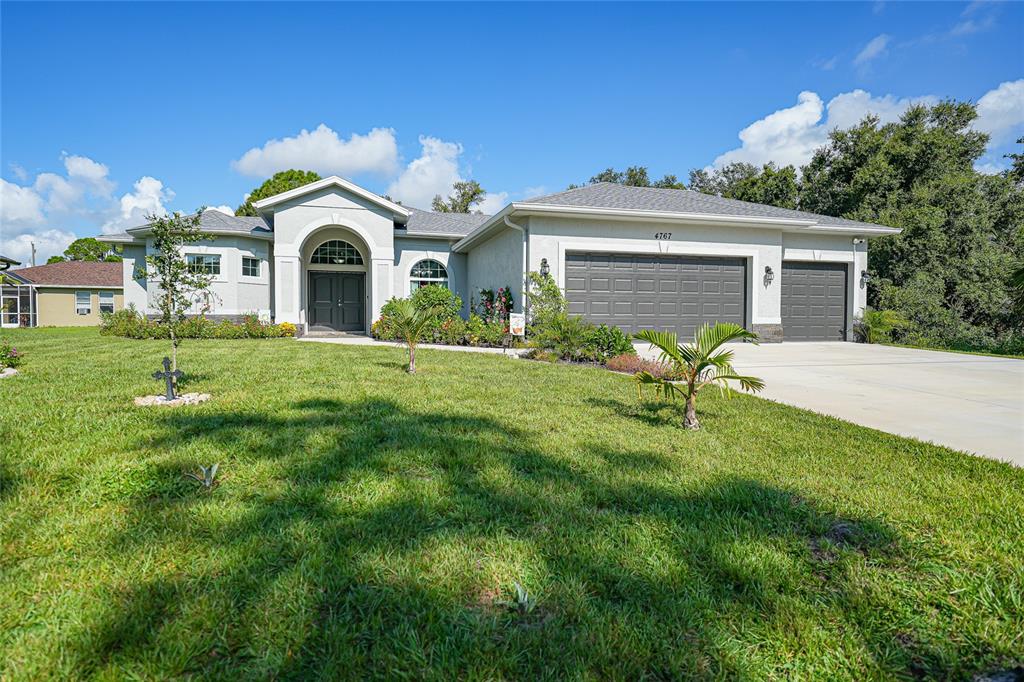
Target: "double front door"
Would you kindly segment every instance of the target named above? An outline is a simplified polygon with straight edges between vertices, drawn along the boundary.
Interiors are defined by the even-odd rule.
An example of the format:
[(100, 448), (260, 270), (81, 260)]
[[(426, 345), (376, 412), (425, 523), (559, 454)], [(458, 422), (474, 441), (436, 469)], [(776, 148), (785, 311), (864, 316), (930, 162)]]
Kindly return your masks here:
[(365, 299), (365, 273), (324, 272), (311, 272), (309, 288), (309, 325), (311, 331), (365, 331), (364, 305)]

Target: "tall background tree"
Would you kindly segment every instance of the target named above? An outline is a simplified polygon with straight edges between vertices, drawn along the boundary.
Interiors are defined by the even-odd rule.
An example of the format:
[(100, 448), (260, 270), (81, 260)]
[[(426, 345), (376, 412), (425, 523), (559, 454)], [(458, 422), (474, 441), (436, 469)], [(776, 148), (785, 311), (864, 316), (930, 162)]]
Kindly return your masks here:
[(212, 279), (212, 275), (190, 267), (183, 250), (189, 244), (214, 238), (201, 230), (201, 214), (205, 208), (200, 208), (195, 214), (186, 216), (176, 213), (168, 216), (146, 215), (151, 231), (152, 251), (145, 259), (144, 276), (158, 288), (154, 298), (161, 315), (160, 323), (167, 327), (171, 343), (172, 372), (177, 369), (178, 327), (184, 321), (196, 295), (206, 292)]
[(473, 180), (469, 181), (456, 182), (453, 187), (453, 191), (446, 200), (439, 195), (435, 196), (432, 203), (432, 208), (435, 212), (454, 213), (470, 213), (473, 206), (483, 200), (487, 193), (478, 182)]
[(988, 136), (970, 127), (977, 114), (972, 104), (946, 101), (932, 107), (916, 106), (906, 111), (898, 122), (882, 125), (870, 115), (851, 129), (833, 131), (826, 146), (818, 150), (803, 171), (799, 206), (805, 210), (902, 228), (901, 234), (873, 240), (869, 255), (869, 267), (875, 278), (869, 289), (869, 305), (894, 309), (910, 323), (905, 331), (913, 342), (959, 347), (992, 348), (1023, 343), (1024, 323), (1014, 312), (1010, 275), (1024, 258), (1024, 197), (1008, 172), (994, 175), (979, 173), (974, 166), (986, 151)]
[(257, 212), (253, 206), (253, 202), (323, 179), (320, 175), (312, 171), (290, 169), (276, 173), (272, 177), (250, 192), (243, 203), (236, 208), (235, 215), (240, 216), (256, 216)]
[(113, 246), (99, 241), (95, 238), (88, 237), (74, 240), (61, 255), (53, 255), (47, 260), (47, 264), (68, 261), (95, 261), (118, 262), (123, 261)]

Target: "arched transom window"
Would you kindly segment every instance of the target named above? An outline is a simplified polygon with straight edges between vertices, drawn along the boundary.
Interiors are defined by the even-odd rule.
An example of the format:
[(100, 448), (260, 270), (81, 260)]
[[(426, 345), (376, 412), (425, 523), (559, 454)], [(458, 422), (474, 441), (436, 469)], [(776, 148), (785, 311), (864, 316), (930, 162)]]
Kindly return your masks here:
[(440, 285), (448, 289), (448, 274), (446, 268), (438, 261), (431, 259), (426, 259), (418, 262), (412, 267), (410, 278), (410, 293), (421, 287), (431, 285)]
[(313, 253), (311, 259), (311, 264), (354, 265), (363, 265), (363, 260), (359, 251), (348, 242), (340, 240), (330, 240), (317, 247)]

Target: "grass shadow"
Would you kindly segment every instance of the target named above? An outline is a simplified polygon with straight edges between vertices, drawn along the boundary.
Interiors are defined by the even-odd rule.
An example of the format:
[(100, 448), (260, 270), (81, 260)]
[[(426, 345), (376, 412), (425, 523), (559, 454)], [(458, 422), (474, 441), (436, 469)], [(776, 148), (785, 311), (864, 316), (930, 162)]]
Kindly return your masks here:
[[(668, 471), (672, 461), (662, 454), (589, 446), (591, 468), (584, 468), (507, 422), (488, 416), (443, 414), (379, 398), (301, 400), (275, 413), (167, 413), (153, 446), (178, 452), (205, 449), (237, 454), (226, 472), (237, 471), (239, 479), (210, 494), (162, 507), (140, 499), (129, 505), (129, 529), (111, 532), (110, 540), (127, 562), (187, 536), (204, 561), (135, 588), (78, 636), (76, 671), (83, 675), (111, 666), (137, 666), (171, 647), (182, 666), (164, 672), (208, 676), (289, 678), (403, 676), (555, 678), (574, 677), (744, 677), (745, 666), (727, 653), (738, 627), (790, 626), (795, 613), (827, 608), (836, 617), (874, 599), (866, 585), (849, 583), (850, 562), (900, 563), (903, 540), (877, 519), (836, 516), (804, 496), (756, 480), (728, 478), (687, 489), (636, 478), (635, 473)], [(931, 674), (944, 664), (915, 637), (893, 654), (892, 636), (870, 620), (850, 617), (840, 627), (857, 632), (864, 645), (897, 669), (917, 661)], [(515, 579), (531, 584), (542, 610), (528, 622), (499, 605)], [(244, 469), (270, 467), (271, 484), (245, 491)], [(276, 634), (252, 657), (253, 632)], [(622, 413), (624, 405), (616, 400), (590, 403)], [(178, 600), (172, 613), (155, 589)], [(816, 582), (800, 582), (801, 573), (825, 576)], [(196, 610), (207, 615), (182, 631)]]

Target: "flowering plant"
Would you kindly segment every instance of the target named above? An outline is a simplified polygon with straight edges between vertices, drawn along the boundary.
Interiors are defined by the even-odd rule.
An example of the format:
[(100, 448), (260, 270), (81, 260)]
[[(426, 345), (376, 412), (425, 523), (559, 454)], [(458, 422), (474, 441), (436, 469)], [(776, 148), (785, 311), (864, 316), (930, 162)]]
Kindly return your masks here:
[(8, 368), (14, 368), (22, 363), (23, 353), (19, 352), (7, 339), (0, 339), (0, 370)]
[(478, 311), (479, 315), (487, 322), (507, 322), (513, 307), (513, 300), (510, 287), (501, 287), (496, 292), (491, 289), (479, 289), (480, 301)]

